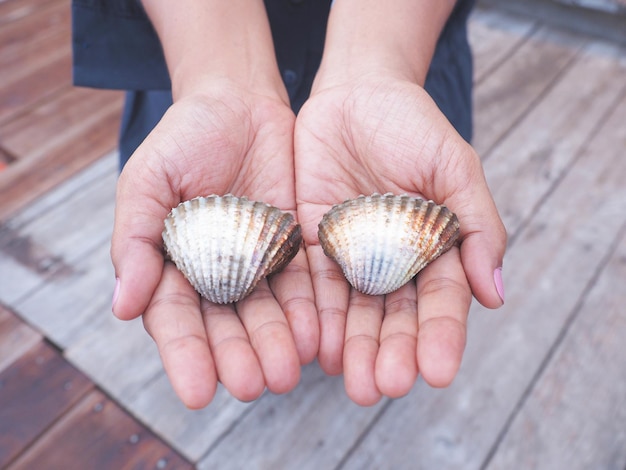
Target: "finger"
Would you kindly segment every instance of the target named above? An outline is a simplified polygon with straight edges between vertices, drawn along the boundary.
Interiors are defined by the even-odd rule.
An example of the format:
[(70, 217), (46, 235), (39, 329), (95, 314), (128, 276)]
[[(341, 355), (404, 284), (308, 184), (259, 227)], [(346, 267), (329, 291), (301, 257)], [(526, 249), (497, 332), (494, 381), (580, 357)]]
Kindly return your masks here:
[(457, 173), (461, 179), (454, 184), (457, 190), (447, 203), (452, 210), (456, 212), (461, 226), (461, 254), (463, 266), (474, 295), (480, 303), (489, 308), (498, 308), (504, 303), (504, 291), (501, 274), (502, 267), (507, 238), (505, 229), (487, 185), (480, 161), (475, 152), (468, 146), (467, 158), (461, 160), (466, 167)]
[(341, 373), (343, 369), (343, 352), (350, 287), (339, 266), (324, 254), (322, 249), (319, 245), (307, 246), (306, 251), (311, 273), (319, 320), (320, 336), (318, 360), (323, 370), (330, 375), (336, 375)]
[(210, 348), (214, 358), (219, 379), (230, 394), (241, 401), (248, 402), (258, 398), (263, 392), (265, 388), (265, 382), (260, 364), (244, 328), (232, 305), (218, 305), (202, 299), (201, 307)]
[(410, 282), (398, 290), (385, 296), (385, 312), (380, 335), (380, 345), (375, 367), (376, 381), (377, 387), (384, 395), (394, 398), (404, 396), (410, 391), (418, 376), (417, 357), (416, 358), (418, 323), (416, 286), (414, 282)]
[(384, 296), (371, 296), (352, 290), (350, 297), (350, 301), (347, 318), (345, 342), (343, 360), (345, 386), (348, 396), (356, 403), (363, 406), (371, 406), (378, 402), (382, 396), (376, 384), (375, 375), (376, 358), (379, 350), (379, 340), (383, 315)]
[(163, 221), (171, 208), (168, 202), (159, 202), (160, 194), (167, 194), (167, 190), (161, 187), (163, 183), (157, 179), (145, 185), (141, 178), (133, 177), (134, 172), (129, 161), (128, 173), (126, 169), (120, 177), (117, 188), (115, 218), (111, 248), (111, 256), (118, 282), (117, 292), (112, 311), (118, 318), (126, 320), (134, 318), (142, 314), (146, 308), (160, 280), (163, 267), (162, 240)]
[(294, 259), (280, 272), (270, 277), (269, 281), (272, 290), (289, 323), (300, 360), (301, 365), (312, 362), (317, 355), (319, 346), (319, 324), (312, 285), (305, 250), (301, 249)]
[(460, 261), (459, 250), (455, 247), (426, 267), (418, 276), (417, 283), (418, 315), (419, 324), (418, 328), (417, 357), (419, 370), (426, 382), (435, 387), (446, 387), (452, 382), (459, 368), (465, 346), (467, 317), (472, 297), (471, 292)]
[(246, 330), (252, 346), (258, 358), (268, 389), (274, 393), (285, 393), (292, 390), (300, 380), (300, 360), (289, 325), (266, 280), (262, 280), (255, 288), (251, 294), (235, 305), (240, 318)]
[(199, 409), (209, 404), (216, 392), (217, 380), (214, 362), (210, 352), (200, 311), (199, 297), (179, 271), (172, 264), (166, 263), (161, 280), (143, 317), (144, 326), (157, 345), (164, 368), (176, 393), (188, 408)]
[[(498, 224), (493, 230), (489, 228), (467, 233), (463, 238), (461, 246), (461, 255), (464, 268), (473, 293), (482, 305), (489, 308), (497, 308), (503, 305), (505, 297), (504, 286), (502, 276), (503, 258), (506, 245), (506, 232), (503, 225)], [(487, 222), (480, 226), (487, 227)]]

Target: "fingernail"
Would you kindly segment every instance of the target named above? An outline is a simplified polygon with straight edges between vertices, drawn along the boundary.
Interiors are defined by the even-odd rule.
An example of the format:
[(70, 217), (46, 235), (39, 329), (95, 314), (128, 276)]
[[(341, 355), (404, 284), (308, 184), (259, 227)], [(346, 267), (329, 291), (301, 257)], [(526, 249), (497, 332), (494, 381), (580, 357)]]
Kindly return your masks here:
[(496, 290), (502, 302), (503, 304), (504, 302), (505, 297), (504, 290), (504, 285), (502, 275), (502, 267), (499, 267), (494, 270), (494, 276), (493, 274)]
[(115, 287), (113, 293), (111, 308), (113, 309), (115, 305), (119, 294), (120, 284), (120, 279), (118, 278), (116, 278), (116, 282)]

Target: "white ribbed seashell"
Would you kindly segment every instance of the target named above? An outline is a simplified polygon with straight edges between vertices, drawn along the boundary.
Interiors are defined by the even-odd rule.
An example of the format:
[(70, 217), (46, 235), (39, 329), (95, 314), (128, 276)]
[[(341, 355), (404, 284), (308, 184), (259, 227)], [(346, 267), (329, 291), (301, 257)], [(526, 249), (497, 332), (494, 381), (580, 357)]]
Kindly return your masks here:
[(171, 211), (165, 220), (165, 227), (162, 235), (168, 255), (196, 290), (205, 298), (215, 303), (225, 304), (240, 300), (250, 293), (262, 278), (285, 267), (296, 254), (301, 244), (301, 229), (291, 214), (264, 203), (228, 195), (200, 197), (183, 202)]
[(406, 195), (398, 196), (389, 193), (384, 195), (361, 196), (337, 205), (324, 215), (319, 225), (319, 240), (325, 254), (336, 261), (341, 267), (346, 278), (355, 289), (365, 294), (378, 295), (393, 292), (409, 281), (429, 263), (453, 246), (459, 234), (459, 223), (456, 215), (443, 205)]

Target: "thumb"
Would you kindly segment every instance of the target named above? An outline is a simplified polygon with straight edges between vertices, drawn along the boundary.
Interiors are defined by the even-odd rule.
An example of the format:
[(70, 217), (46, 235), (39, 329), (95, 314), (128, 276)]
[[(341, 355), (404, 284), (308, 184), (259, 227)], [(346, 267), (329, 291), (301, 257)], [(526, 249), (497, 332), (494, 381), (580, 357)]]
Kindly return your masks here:
[(500, 217), (488, 187), (479, 157), (471, 150), (473, 158), (463, 159), (470, 166), (457, 174), (464, 175), (462, 185), (456, 185), (457, 190), (446, 200), (446, 204), (456, 213), (460, 221), (461, 237), (461, 260), (472, 291), (477, 300), (487, 308), (499, 308), (504, 302), (504, 288), (502, 280), (502, 266), (507, 240), (506, 230)]
[(462, 240), (461, 249), (461, 260), (474, 296), (484, 306), (490, 308), (499, 308), (504, 302), (504, 287), (502, 278), (503, 258), (506, 245), (506, 232), (494, 207), (494, 211), (489, 213), (464, 215), (459, 215), (460, 220), (465, 220), (461, 224), (461, 236)]
[(163, 222), (174, 203), (167, 195), (171, 194), (169, 187), (163, 188), (164, 180), (159, 178), (149, 181), (142, 177), (130, 160), (118, 180), (116, 199), (115, 218), (111, 247), (111, 256), (117, 281), (112, 308), (114, 315), (121, 319), (129, 320), (139, 316), (145, 311), (161, 278), (164, 262), (162, 250), (162, 238)]

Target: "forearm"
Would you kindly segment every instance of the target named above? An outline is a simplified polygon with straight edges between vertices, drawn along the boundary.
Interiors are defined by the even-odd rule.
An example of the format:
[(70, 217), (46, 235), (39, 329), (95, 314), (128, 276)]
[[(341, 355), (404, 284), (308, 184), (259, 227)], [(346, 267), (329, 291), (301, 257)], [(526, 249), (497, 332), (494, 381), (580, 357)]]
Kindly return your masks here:
[(233, 81), (246, 88), (261, 93), (278, 95), (285, 100), (286, 96), (278, 71), (267, 14), (262, 0), (179, 0), (175, 2), (168, 0), (143, 0), (143, 5), (155, 28), (162, 44), (172, 82), (172, 87), (175, 100), (180, 97), (224, 80)]
[(391, 1), (369, 0), (336, 0), (331, 10), (328, 26), (324, 55), (316, 85), (345, 82), (365, 75), (387, 73), (410, 80), (423, 85), (438, 38), (455, 4), (455, 0), (399, 0)]

